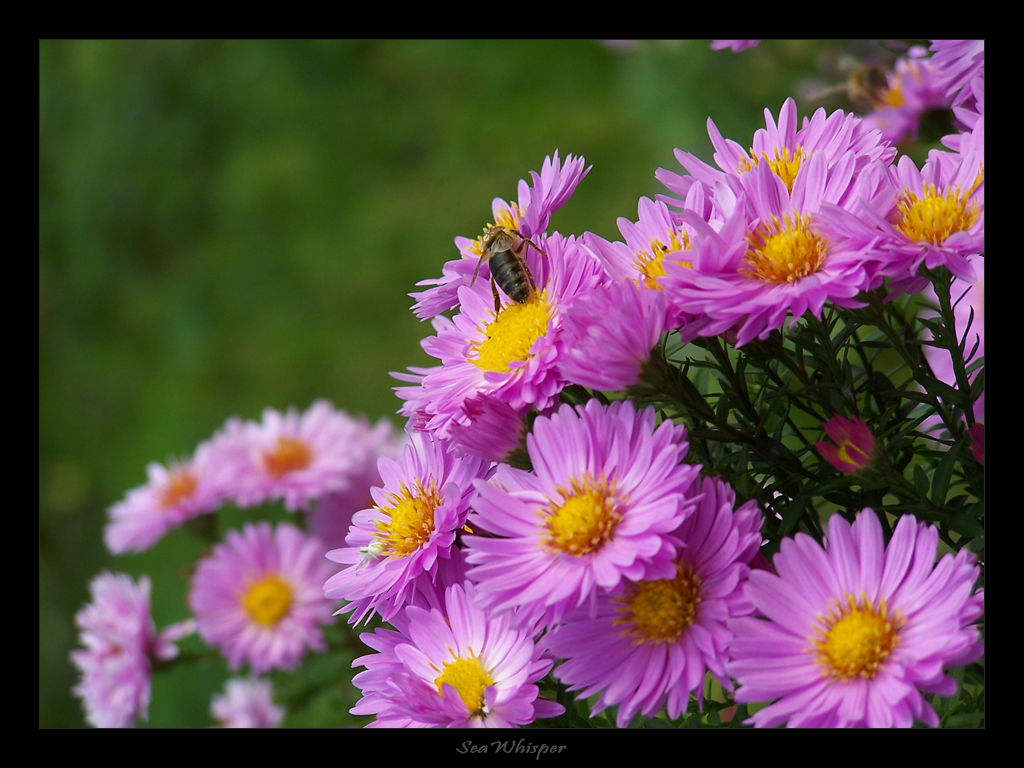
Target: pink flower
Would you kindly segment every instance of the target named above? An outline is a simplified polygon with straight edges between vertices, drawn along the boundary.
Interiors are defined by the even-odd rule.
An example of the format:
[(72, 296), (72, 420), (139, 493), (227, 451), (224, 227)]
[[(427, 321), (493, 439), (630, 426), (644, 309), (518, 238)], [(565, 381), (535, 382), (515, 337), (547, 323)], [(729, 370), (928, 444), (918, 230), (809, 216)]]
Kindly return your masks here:
[(489, 615), (476, 604), (472, 584), (451, 586), (446, 592), (442, 606), (428, 608), (408, 605), (392, 622), (398, 631), (381, 629), (360, 636), (363, 642), (377, 652), (357, 658), (352, 665), (367, 667), (353, 678), (353, 683), (363, 691), (363, 699), (351, 710), (354, 715), (377, 715), (370, 727), (516, 727), (533, 722), (537, 718), (555, 717), (565, 711), (562, 705), (540, 698), (537, 682), (549, 672), (553, 662), (545, 656), (528, 629), (511, 629), (509, 617)]
[(825, 548), (804, 533), (783, 541), (774, 561), (778, 576), (758, 569), (751, 572), (745, 591), (761, 615), (735, 619), (728, 623), (734, 634), (727, 671), (739, 683), (734, 699), (739, 703), (774, 701), (747, 720), (760, 728), (787, 724), (791, 727), (909, 727), (915, 719), (936, 727), (939, 718), (922, 696), (921, 691), (947, 696), (957, 693), (957, 684), (943, 670), (975, 662), (984, 652), (974, 623), (983, 611), (983, 594), (974, 590), (979, 571), (973, 554), (963, 549), (955, 555), (947, 554), (936, 564), (939, 531), (907, 515), (901, 516), (887, 547), (875, 512), (865, 508), (851, 526), (838, 512), (830, 517)]
[(706, 672), (710, 672), (727, 690), (732, 687), (724, 666), (731, 637), (726, 621), (753, 612), (753, 604), (742, 594), (751, 559), (759, 552), (761, 516), (755, 500), (734, 510), (736, 498), (729, 484), (707, 477), (700, 485), (694, 484), (686, 495), (699, 501), (696, 511), (672, 534), (682, 543), (675, 564), (675, 574), (663, 580), (624, 581), (620, 589), (599, 595), (595, 614), (586, 605), (578, 608), (566, 623), (545, 636), (541, 643), (563, 661), (553, 673), (582, 699), (600, 694), (592, 707), (591, 717), (609, 706), (618, 705), (616, 724), (625, 728), (638, 712), (651, 717), (667, 705), (669, 718), (675, 719), (686, 710), (691, 692), (702, 703)]
[(200, 443), (193, 457), (180, 462), (172, 462), (166, 467), (154, 462), (147, 466), (148, 484), (129, 491), (124, 500), (112, 506), (108, 513), (110, 521), (104, 530), (104, 540), (112, 553), (121, 554), (130, 551), (139, 552), (150, 548), (168, 531), (199, 515), (216, 510), (223, 502), (226, 465), (218, 456), (217, 440)]
[(665, 301), (661, 291), (643, 289), (628, 280), (598, 287), (576, 301), (565, 313), (563, 322), (566, 341), (566, 350), (561, 365), (561, 371), (568, 380), (596, 390), (623, 390), (640, 380), (641, 372), (665, 329)]
[(307, 508), (311, 502), (329, 494), (349, 489), (353, 475), (362, 471), (372, 440), (370, 427), (365, 418), (353, 418), (324, 400), (317, 400), (301, 415), (293, 407), (283, 414), (271, 409), (265, 409), (262, 423), (244, 422), (236, 418), (229, 420), (221, 438), (233, 464), (233, 475), (226, 488), (226, 494), (242, 508), (281, 499), (289, 511)]
[(845, 474), (852, 475), (858, 474), (870, 465), (875, 453), (875, 438), (863, 420), (856, 416), (851, 420), (837, 414), (821, 425), (835, 444), (819, 441), (814, 445), (821, 456), (831, 465)]
[[(557, 149), (552, 156), (545, 158), (540, 175), (531, 170), (532, 187), (523, 179), (518, 184), (518, 201), (508, 202), (500, 198), (494, 198), (492, 205), (494, 224), (518, 231), (525, 237), (535, 239), (546, 232), (552, 214), (566, 203), (578, 184), (589, 173), (590, 167), (584, 168), (584, 158), (570, 155), (560, 164)], [(444, 265), (442, 278), (419, 281), (420, 286), (435, 286), (422, 292), (409, 294), (417, 301), (413, 309), (419, 319), (428, 319), (457, 306), (460, 302), (458, 294), (460, 288), (471, 285), (480, 261), (482, 235), (475, 240), (457, 236), (455, 243), (461, 254), (460, 258)], [(480, 265), (478, 277), (486, 286), (490, 274), (487, 266)]]
[(224, 728), (273, 728), (279, 726), (284, 717), (284, 709), (273, 704), (273, 686), (269, 680), (235, 678), (227, 681), (224, 694), (216, 694), (212, 697), (210, 710), (212, 717)]
[(460, 312), (451, 321), (439, 316), (433, 321), (438, 334), (422, 341), (426, 353), (442, 362), (435, 368), (410, 368), (411, 374), (394, 373), (395, 378), (415, 385), (395, 388), (399, 397), (406, 401), (401, 411), (421, 428), (447, 438), (453, 422), (465, 423), (465, 404), (482, 395), (505, 402), (520, 414), (533, 407), (543, 410), (551, 405), (566, 382), (558, 367), (564, 351), (561, 313), (576, 297), (585, 294), (606, 277), (600, 264), (571, 238), (557, 234), (537, 241), (547, 258), (528, 248), (526, 260), (534, 278), (535, 289), (523, 304), (506, 300), (496, 312), (491, 287), (483, 281), (459, 289)]
[(75, 623), (81, 629), (80, 640), (86, 649), (71, 652), (71, 660), (82, 673), (82, 679), (72, 692), (83, 700), (87, 722), (96, 727), (130, 727), (139, 719), (147, 720), (151, 691), (151, 675), (154, 661), (174, 659), (179, 653), (175, 641), (193, 631), (194, 627), (190, 621), (175, 624), (158, 634), (150, 614), (151, 581), (143, 575), (137, 584), (129, 575), (103, 572), (90, 583), (92, 601), (76, 614)]
[(377, 611), (387, 621), (415, 596), (418, 584), (436, 582), (440, 562), (451, 558), (457, 532), (466, 522), (474, 480), (488, 476), (491, 464), (477, 457), (456, 455), (450, 449), (450, 443), (423, 433), (412, 433), (400, 461), (381, 458), (377, 465), (384, 486), (370, 489), (375, 506), (355, 513), (345, 547), (329, 551), (326, 558), (347, 567), (323, 582), (323, 594), (333, 600), (344, 599), (350, 602), (338, 613), (351, 612), (350, 622), (356, 623)]
[(711, 50), (722, 50), (727, 48), (735, 52), (739, 52), (758, 45), (761, 40), (712, 40), (711, 45)]
[(617, 401), (606, 407), (593, 399), (583, 406), (564, 405), (549, 417), (538, 417), (526, 442), (534, 472), (499, 465), (491, 482), (476, 481), (477, 494), (468, 523), (476, 534), (464, 537), (470, 579), (476, 583), (481, 606), (496, 613), (518, 608), (515, 621), (554, 624), (604, 590), (614, 589), (623, 578), (635, 580), (673, 577), (677, 544), (669, 534), (693, 511), (694, 503), (682, 496), (697, 477), (699, 467), (681, 463), (688, 449), (685, 429), (666, 420), (656, 427), (654, 409), (637, 412), (631, 401)]
[(909, 50), (907, 56), (897, 60), (894, 71), (887, 75), (887, 88), (878, 96), (874, 111), (864, 117), (865, 125), (881, 130), (883, 139), (895, 144), (907, 137), (916, 140), (922, 117), (931, 110), (947, 109), (950, 104), (950, 97), (946, 95), (944, 85), (938, 81), (933, 60), (924, 58), (928, 52), (918, 45)]
[(188, 600), (194, 614), (199, 634), (205, 642), (219, 648), (234, 671), (246, 661), (257, 675), (274, 668), (294, 669), (308, 650), (325, 651), (326, 647), (321, 626), (332, 622), (332, 603), (324, 598), (321, 587), (332, 571), (331, 565), (323, 558), (324, 545), (291, 525), (281, 524), (275, 529), (264, 523), (246, 524), (241, 532), (230, 531), (224, 542), (214, 546), (212, 555), (201, 560), (196, 567)]

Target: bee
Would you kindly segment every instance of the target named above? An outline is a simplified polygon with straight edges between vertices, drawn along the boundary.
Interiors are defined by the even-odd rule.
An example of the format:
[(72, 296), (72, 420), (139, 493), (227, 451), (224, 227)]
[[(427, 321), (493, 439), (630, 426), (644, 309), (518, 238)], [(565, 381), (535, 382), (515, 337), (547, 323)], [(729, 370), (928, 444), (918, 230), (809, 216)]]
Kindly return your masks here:
[[(486, 227), (481, 242), (481, 255), (475, 270), (470, 285), (474, 283), (482, 261), (488, 261), (491, 273), (491, 284), (496, 313), (500, 311), (500, 298), (498, 292), (499, 286), (509, 298), (518, 303), (525, 303), (536, 290), (535, 282), (522, 254), (527, 242), (547, 259), (547, 254), (528, 238), (523, 235), (517, 230), (502, 226)], [(518, 248), (514, 248), (517, 236), (519, 240)]]
[(884, 98), (889, 89), (887, 70), (877, 66), (845, 62), (845, 66), (852, 67), (845, 82), (817, 92), (810, 97), (812, 101), (820, 101), (841, 94), (845, 95), (856, 109), (863, 111), (871, 111), (885, 105)]

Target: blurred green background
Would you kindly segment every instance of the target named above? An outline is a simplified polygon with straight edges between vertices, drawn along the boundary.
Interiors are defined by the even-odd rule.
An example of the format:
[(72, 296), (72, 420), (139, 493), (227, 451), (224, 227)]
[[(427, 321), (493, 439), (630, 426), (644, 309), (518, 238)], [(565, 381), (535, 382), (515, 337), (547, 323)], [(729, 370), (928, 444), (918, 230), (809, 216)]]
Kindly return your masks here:
[[(662, 191), (653, 174), (660, 166), (680, 171), (671, 151), (679, 146), (711, 161), (705, 121), (711, 115), (724, 135), (743, 142), (792, 94), (804, 115), (819, 105), (800, 97), (838, 81), (841, 53), (879, 50), (854, 41), (769, 41), (739, 54), (710, 51), (708, 42), (482, 41), (233, 42), (41, 42), (40, 47), (40, 522), (39, 595), (40, 726), (83, 726), (69, 653), (77, 644), (73, 615), (88, 598), (87, 582), (105, 568), (153, 577), (153, 614), (159, 628), (186, 617), (187, 570), (204, 548), (184, 530), (174, 531), (146, 554), (112, 557), (101, 544), (106, 509), (146, 479), (145, 464), (187, 454), (232, 415), (258, 419), (264, 407), (305, 409), (318, 396), (373, 420), (388, 416), (400, 427), (390, 371), (431, 363), (418, 344), (432, 329), (408, 312), (416, 281), (439, 276), (457, 235), (475, 237), (490, 219), (492, 198), (515, 199), (517, 182), (552, 153), (583, 155), (594, 168), (552, 223), (552, 229), (578, 235), (587, 230), (618, 240), (616, 217), (636, 218), (638, 197)], [(209, 698), (228, 676), (223, 664), (209, 661), (155, 680), (150, 726), (209, 726)], [(351, 707), (351, 689), (338, 694), (338, 706)]]

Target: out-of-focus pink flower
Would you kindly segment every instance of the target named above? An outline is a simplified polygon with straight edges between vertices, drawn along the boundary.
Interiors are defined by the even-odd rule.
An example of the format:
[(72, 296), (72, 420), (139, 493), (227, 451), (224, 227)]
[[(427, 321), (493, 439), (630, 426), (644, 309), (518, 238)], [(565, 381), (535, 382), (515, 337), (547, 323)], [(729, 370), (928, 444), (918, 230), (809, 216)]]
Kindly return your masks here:
[(284, 709), (273, 704), (273, 687), (270, 680), (235, 678), (227, 681), (224, 693), (214, 695), (211, 701), (211, 716), (224, 728), (273, 728), (278, 726), (284, 718)]
[(97, 727), (130, 727), (139, 719), (148, 719), (153, 661), (174, 659), (179, 653), (175, 641), (195, 630), (191, 620), (175, 624), (158, 634), (150, 614), (151, 581), (143, 575), (137, 585), (130, 575), (103, 572), (90, 583), (92, 601), (76, 614), (75, 623), (81, 629), (80, 640), (86, 649), (71, 652), (72, 661), (82, 673), (82, 679), (72, 692), (83, 700), (87, 721)]

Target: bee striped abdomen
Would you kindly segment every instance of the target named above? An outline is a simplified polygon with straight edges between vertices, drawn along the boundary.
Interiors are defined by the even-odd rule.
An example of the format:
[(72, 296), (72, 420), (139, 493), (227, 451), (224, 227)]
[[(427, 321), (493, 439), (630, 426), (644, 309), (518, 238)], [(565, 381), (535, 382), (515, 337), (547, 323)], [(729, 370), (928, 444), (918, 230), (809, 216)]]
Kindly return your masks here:
[(495, 282), (509, 298), (518, 303), (524, 303), (529, 297), (531, 293), (531, 286), (529, 277), (523, 260), (512, 251), (506, 250), (495, 253), (490, 259), (489, 264), (492, 277)]

